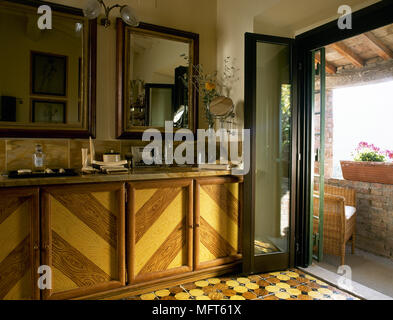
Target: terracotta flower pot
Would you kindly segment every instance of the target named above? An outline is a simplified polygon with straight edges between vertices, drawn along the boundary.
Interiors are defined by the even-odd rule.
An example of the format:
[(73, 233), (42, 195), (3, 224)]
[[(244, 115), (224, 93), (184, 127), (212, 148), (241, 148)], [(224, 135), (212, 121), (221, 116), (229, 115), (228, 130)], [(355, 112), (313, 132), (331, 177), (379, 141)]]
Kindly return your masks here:
[(345, 161), (340, 161), (343, 175), (344, 179), (348, 180), (366, 182), (374, 183), (391, 184), (393, 185), (393, 163), (383, 162), (367, 162)]

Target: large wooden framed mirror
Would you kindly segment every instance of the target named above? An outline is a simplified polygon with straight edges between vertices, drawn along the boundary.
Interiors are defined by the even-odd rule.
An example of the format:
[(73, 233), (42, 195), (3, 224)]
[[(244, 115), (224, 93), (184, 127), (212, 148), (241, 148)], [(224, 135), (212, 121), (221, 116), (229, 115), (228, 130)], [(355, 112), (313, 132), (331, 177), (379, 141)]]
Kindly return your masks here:
[[(42, 1), (20, 0), (0, 1), (0, 41), (3, 45), (0, 54), (0, 137), (13, 137), (80, 138), (95, 137), (96, 73), (97, 20), (89, 20), (83, 16), (83, 10)], [(52, 12), (52, 29), (39, 29), (38, 20), (42, 15), (37, 13), (39, 6), (48, 5)]]
[(154, 128), (164, 132), (165, 121), (173, 121), (175, 131), (182, 128), (189, 129), (194, 132), (197, 126), (198, 96), (192, 80), (195, 65), (199, 65), (199, 34), (192, 33), (144, 23), (140, 23), (138, 27), (127, 26), (122, 20), (118, 18), (117, 23), (117, 123), (117, 138), (122, 139), (133, 138), (137, 139), (141, 138), (144, 131), (149, 128)]

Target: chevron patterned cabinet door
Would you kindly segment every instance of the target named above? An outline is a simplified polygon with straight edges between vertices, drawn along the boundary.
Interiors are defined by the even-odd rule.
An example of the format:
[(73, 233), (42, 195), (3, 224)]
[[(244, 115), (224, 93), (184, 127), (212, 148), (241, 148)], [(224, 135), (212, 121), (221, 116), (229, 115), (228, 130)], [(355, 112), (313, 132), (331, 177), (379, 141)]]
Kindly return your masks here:
[(125, 189), (124, 184), (118, 183), (105, 184), (78, 185), (43, 188), (41, 196), (42, 210), (42, 261), (52, 269), (52, 289), (44, 290), (43, 299), (67, 299), (120, 287), (125, 285)]
[(219, 177), (215, 178), (204, 178), (196, 179), (195, 188), (195, 244), (194, 259), (196, 270), (199, 270), (233, 262), (241, 259), (241, 237), (240, 233), (241, 227), (242, 205), (242, 189), (243, 187), (242, 178), (232, 177)]
[(35, 188), (11, 188), (0, 190), (0, 300), (24, 300), (39, 299), (40, 293), (37, 285), (39, 260), (39, 191)]
[(129, 281), (131, 284), (158, 279), (186, 272), (192, 271), (193, 203), (193, 179), (174, 180), (130, 183), (128, 187), (129, 191), (127, 217), (128, 236), (127, 240), (128, 258), (128, 273), (130, 277)]

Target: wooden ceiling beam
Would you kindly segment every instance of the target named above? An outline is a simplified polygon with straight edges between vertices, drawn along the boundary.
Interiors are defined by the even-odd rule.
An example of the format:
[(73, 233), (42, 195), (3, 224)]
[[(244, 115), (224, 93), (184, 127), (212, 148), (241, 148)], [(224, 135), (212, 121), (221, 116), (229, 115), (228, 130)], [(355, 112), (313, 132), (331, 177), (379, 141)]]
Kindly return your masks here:
[[(330, 74), (336, 74), (337, 70), (337, 67), (336, 67), (332, 64), (326, 60), (325, 63), (326, 71)], [(317, 63), (321, 63), (320, 55), (318, 53), (316, 56), (315, 54), (315, 59)]]
[(369, 44), (372, 49), (381, 57), (385, 60), (388, 60), (393, 59), (393, 51), (389, 48), (379, 39), (370, 32), (367, 32), (363, 34), (363, 36)]
[(364, 66), (365, 63), (364, 60), (355, 53), (348, 47), (344, 44), (340, 42), (330, 45), (331, 49), (332, 48), (342, 55), (344, 57), (349, 60), (352, 64), (358, 67), (360, 67)]

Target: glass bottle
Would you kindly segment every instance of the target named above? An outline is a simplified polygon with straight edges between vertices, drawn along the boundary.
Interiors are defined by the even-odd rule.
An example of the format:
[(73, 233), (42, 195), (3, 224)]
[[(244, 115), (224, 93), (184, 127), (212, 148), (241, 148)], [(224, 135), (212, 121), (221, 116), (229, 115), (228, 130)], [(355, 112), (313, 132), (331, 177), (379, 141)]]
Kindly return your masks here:
[(35, 153), (33, 155), (33, 171), (44, 171), (45, 169), (45, 154), (43, 153), (42, 146), (41, 144), (37, 144), (35, 149)]

